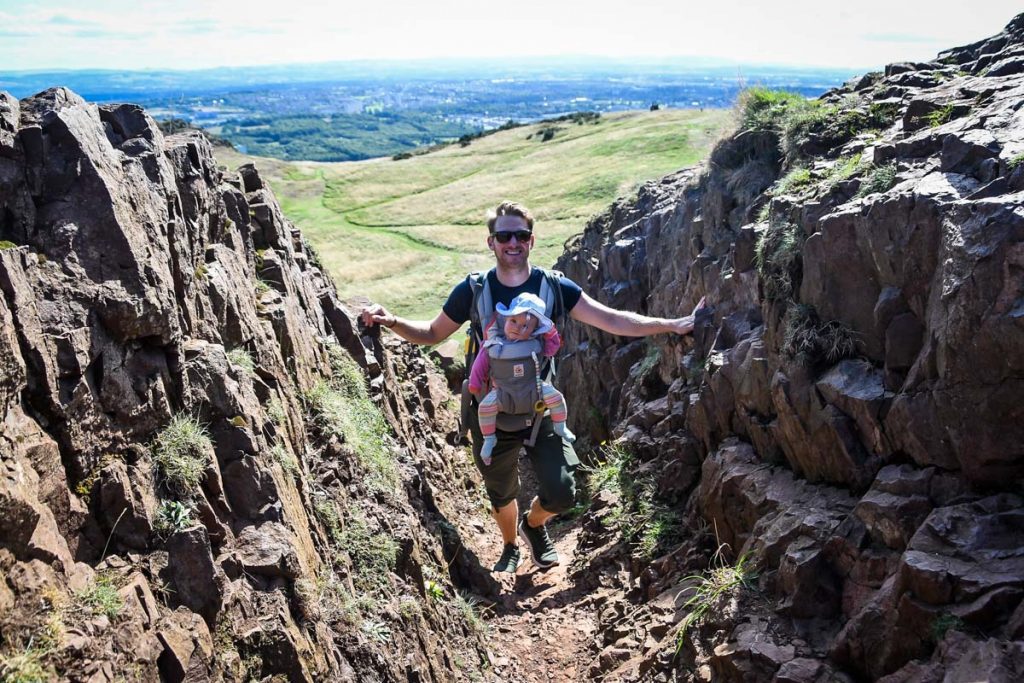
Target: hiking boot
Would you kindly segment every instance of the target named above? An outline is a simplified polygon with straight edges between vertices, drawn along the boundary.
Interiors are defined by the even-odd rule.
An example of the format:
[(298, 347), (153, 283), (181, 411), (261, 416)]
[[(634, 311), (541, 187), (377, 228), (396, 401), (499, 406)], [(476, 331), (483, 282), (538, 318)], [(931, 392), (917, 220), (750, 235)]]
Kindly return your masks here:
[(519, 534), (526, 542), (530, 549), (535, 567), (546, 568), (558, 564), (559, 558), (553, 543), (550, 538), (545, 525), (538, 527), (530, 527), (527, 520), (530, 512), (525, 512), (521, 517), (519, 527)]
[(513, 543), (509, 543), (504, 546), (503, 551), (499, 559), (493, 567), (491, 572), (515, 573), (522, 562), (520, 551), (517, 545)]

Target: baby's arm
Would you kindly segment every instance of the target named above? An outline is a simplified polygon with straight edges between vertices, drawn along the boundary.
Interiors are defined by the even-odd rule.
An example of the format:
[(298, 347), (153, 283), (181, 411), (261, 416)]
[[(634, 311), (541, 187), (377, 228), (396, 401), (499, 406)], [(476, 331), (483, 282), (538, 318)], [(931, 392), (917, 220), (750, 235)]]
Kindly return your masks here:
[(542, 352), (545, 357), (553, 357), (561, 347), (561, 338), (556, 328), (552, 327), (550, 330), (542, 335), (543, 341), (543, 348)]
[(480, 349), (477, 354), (471, 369), (469, 387), (471, 392), (479, 399), (486, 391), (489, 380), (489, 357), (486, 349)]

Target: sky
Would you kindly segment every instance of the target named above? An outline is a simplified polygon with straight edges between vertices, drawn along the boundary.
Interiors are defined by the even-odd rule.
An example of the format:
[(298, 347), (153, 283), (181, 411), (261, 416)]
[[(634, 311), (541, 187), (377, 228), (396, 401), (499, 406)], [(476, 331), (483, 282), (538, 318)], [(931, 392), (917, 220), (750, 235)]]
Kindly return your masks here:
[(713, 0), (696, 3), (679, 0), (514, 0), (510, 2), (471, 0), (367, 0), (361, 1), (176, 0), (168, 3), (149, 0), (0, 0), (0, 71), (101, 68), (118, 70), (179, 69), (373, 59), (468, 58), (502, 58), (569, 55), (625, 58), (695, 56), (740, 63), (873, 69), (894, 61), (931, 59), (943, 49), (973, 42), (999, 32), (1024, 7), (1019, 0), (983, 0), (970, 6), (963, 0)]

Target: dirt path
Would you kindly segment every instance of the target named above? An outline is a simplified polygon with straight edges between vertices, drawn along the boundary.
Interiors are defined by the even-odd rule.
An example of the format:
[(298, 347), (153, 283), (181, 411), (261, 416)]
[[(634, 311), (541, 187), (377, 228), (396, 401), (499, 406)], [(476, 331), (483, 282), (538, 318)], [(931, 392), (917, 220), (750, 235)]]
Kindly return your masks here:
[[(598, 627), (597, 616), (587, 594), (575, 587), (569, 576), (575, 555), (579, 533), (579, 520), (552, 528), (552, 536), (561, 560), (560, 564), (544, 571), (534, 567), (528, 550), (520, 543), (526, 560), (515, 575), (496, 575), (503, 587), (499, 600), (485, 614), (494, 680), (549, 683), (590, 680), (590, 668), (594, 661), (595, 641)], [(490, 567), (497, 559), (500, 551), (496, 528), (492, 522), (485, 533), (474, 539), (480, 546), (480, 561)]]

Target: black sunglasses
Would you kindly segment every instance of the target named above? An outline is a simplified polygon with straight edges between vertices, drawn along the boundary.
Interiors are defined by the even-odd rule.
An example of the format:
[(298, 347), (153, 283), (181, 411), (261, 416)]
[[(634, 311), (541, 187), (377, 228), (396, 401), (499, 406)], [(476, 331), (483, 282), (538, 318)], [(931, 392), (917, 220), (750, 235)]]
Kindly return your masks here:
[(513, 236), (514, 236), (520, 244), (527, 241), (532, 237), (532, 231), (528, 230), (521, 230), (517, 231), (501, 231), (493, 233), (493, 235), (497, 242), (504, 244), (509, 242)]

